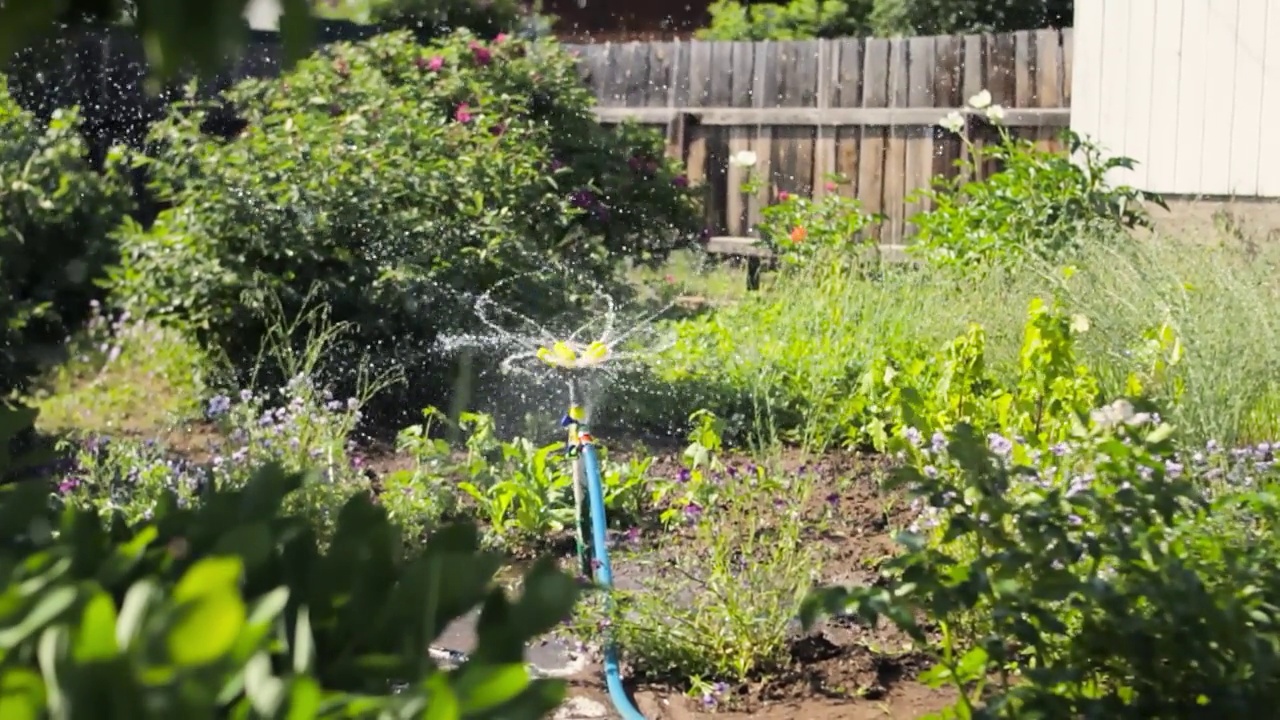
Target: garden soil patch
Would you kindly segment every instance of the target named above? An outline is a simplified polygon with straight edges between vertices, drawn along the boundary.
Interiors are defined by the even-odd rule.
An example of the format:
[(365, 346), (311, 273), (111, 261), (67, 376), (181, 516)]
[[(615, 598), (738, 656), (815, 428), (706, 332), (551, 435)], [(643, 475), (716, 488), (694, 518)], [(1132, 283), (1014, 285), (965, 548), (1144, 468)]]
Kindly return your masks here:
[[(824, 620), (808, 634), (797, 633), (792, 643), (790, 667), (755, 680), (716, 704), (688, 696), (682, 689), (641, 682), (631, 687), (638, 708), (647, 718), (673, 720), (702, 717), (807, 720), (858, 720), (874, 718), (916, 718), (951, 704), (953, 693), (930, 689), (915, 678), (928, 666), (924, 655), (913, 650), (908, 638), (890, 625), (871, 627), (849, 617)], [(882, 493), (879, 481), (889, 469), (883, 459), (844, 453), (815, 457), (786, 452), (771, 469), (776, 472), (808, 473), (815, 478), (809, 503), (828, 506), (827, 523), (811, 537), (823, 557), (822, 582), (837, 584), (864, 584), (874, 581), (878, 565), (895, 551), (891, 533), (910, 522), (905, 513), (908, 503)], [(573, 681), (569, 696), (585, 696), (608, 704), (600, 667), (595, 662)], [(656, 475), (679, 472), (679, 455), (660, 458), (652, 469)], [(613, 565), (621, 587), (626, 582), (627, 560), (621, 556)], [(742, 468), (751, 464), (747, 458), (725, 458), (726, 466)]]
[[(646, 718), (674, 720), (700, 717), (805, 720), (860, 720), (864, 718), (916, 718), (949, 705), (953, 694), (924, 687), (916, 678), (928, 666), (923, 655), (913, 649), (907, 637), (889, 625), (871, 627), (848, 617), (825, 620), (806, 635), (797, 627), (788, 668), (758, 678), (712, 705), (658, 679), (635, 681), (629, 669), (623, 669), (636, 703)], [(889, 469), (883, 459), (844, 453), (812, 457), (791, 451), (771, 460), (771, 472), (806, 473), (815, 478), (809, 503), (828, 520), (809, 533), (823, 560), (821, 581), (836, 584), (864, 584), (874, 581), (878, 565), (895, 551), (891, 533), (909, 522), (904, 500), (884, 495), (878, 483)], [(530, 661), (550, 674), (570, 678), (569, 696), (610, 708), (598, 656), (574, 652), (566, 638), (551, 638), (530, 650)], [(617, 586), (634, 588), (645, 580), (639, 559), (658, 559), (691, 540), (683, 533), (645, 534), (638, 548), (615, 552), (613, 565)], [(473, 619), (466, 618), (453, 626), (440, 641), (451, 650), (465, 651), (473, 641)], [(651, 471), (655, 477), (675, 477), (680, 467), (680, 452), (667, 450), (655, 461)], [(394, 458), (380, 457), (369, 464), (386, 471), (400, 464)], [(725, 466), (743, 469), (752, 463), (747, 457), (726, 457)]]
[[(914, 650), (906, 636), (885, 623), (874, 628), (850, 618), (826, 619), (806, 635), (796, 629), (789, 666), (756, 679), (711, 705), (658, 678), (635, 681), (628, 667), (623, 672), (637, 706), (649, 720), (710, 717), (773, 720), (855, 720), (877, 718), (906, 719), (919, 717), (949, 705), (955, 695), (926, 687), (916, 677), (927, 665), (924, 655)], [(874, 581), (879, 564), (895, 551), (892, 533), (910, 522), (905, 500), (883, 493), (879, 483), (889, 469), (884, 459), (849, 453), (834, 453), (816, 457), (792, 451), (771, 458), (770, 473), (806, 473), (814, 479), (809, 502), (810, 509), (828, 519), (806, 532), (822, 557), (821, 581), (833, 584), (864, 584)], [(569, 696), (583, 698), (583, 705), (611, 707), (603, 682), (603, 669), (594, 653), (582, 652), (570, 638), (550, 637), (529, 650), (530, 661), (545, 674), (570, 680)], [(639, 559), (660, 559), (664, 554), (689, 550), (689, 533), (644, 533), (637, 548), (615, 551), (614, 570), (618, 587), (636, 587), (646, 579)], [(198, 424), (169, 436), (185, 455), (208, 456), (217, 434)], [(371, 489), (378, 494), (382, 474), (411, 466), (410, 461), (383, 451), (366, 455)], [(438, 646), (464, 653), (474, 645), (474, 612), (447, 629)], [(654, 477), (675, 477), (681, 467), (679, 450), (667, 444), (650, 470)], [(723, 457), (724, 465), (742, 470), (752, 463), (748, 457)], [(566, 547), (565, 568), (573, 567), (572, 551)], [(759, 498), (764, 507), (774, 498)]]

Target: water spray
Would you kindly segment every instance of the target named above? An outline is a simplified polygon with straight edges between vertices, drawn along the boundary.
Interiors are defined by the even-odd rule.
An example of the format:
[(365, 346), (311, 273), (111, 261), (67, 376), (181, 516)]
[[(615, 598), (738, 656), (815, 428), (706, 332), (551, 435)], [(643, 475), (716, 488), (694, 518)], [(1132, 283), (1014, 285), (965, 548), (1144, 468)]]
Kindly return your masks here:
[[(583, 344), (571, 340), (554, 342), (550, 347), (539, 347), (532, 355), (548, 366), (564, 374), (569, 390), (569, 407), (560, 424), (567, 430), (566, 453), (571, 460), (577, 521), (576, 535), (578, 555), (584, 575), (591, 577), (608, 593), (613, 589), (613, 578), (607, 542), (607, 521), (598, 450), (589, 429), (586, 407), (580, 397), (579, 377), (582, 371), (598, 369), (610, 359), (613, 351), (605, 342), (599, 341)], [(616, 644), (610, 633), (606, 638), (604, 648), (604, 665), (607, 690), (615, 709), (624, 720), (644, 720), (643, 716), (630, 700), (622, 684)]]
[[(472, 298), (475, 315), (488, 332), (483, 335), (461, 335), (442, 338), (442, 348), (478, 347), (506, 355), (499, 366), (504, 374), (520, 374), (541, 383), (549, 374), (568, 385), (569, 406), (560, 423), (567, 433), (565, 450), (571, 464), (576, 514), (576, 545), (582, 572), (609, 593), (614, 585), (607, 543), (607, 523), (599, 456), (590, 428), (584, 395), (585, 377), (613, 377), (626, 364), (654, 356), (675, 345), (675, 333), (664, 338), (652, 333), (656, 321), (677, 303), (673, 300), (656, 309), (624, 320), (613, 298), (596, 279), (566, 272), (566, 282), (580, 283), (589, 290), (590, 307), (572, 315), (577, 327), (553, 327), (497, 302), (495, 291), (521, 278), (546, 272), (542, 270), (510, 276)], [(617, 645), (609, 634), (603, 647), (606, 684), (614, 708), (624, 720), (644, 720), (622, 687)], [(611, 595), (606, 595), (607, 608), (613, 609)]]

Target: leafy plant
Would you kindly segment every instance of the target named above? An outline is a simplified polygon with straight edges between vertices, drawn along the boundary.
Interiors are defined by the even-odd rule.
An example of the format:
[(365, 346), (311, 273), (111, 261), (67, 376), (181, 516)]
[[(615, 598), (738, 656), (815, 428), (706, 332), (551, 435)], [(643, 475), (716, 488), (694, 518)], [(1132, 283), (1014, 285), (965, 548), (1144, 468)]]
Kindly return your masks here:
[(0, 176), (6, 178), (0, 190), (0, 394), (27, 388), (31, 379), (60, 355), (65, 340), (89, 318), (90, 302), (103, 294), (97, 283), (117, 254), (109, 235), (133, 207), (132, 197), (125, 173), (125, 152), (118, 148), (109, 150), (100, 173), (90, 164), (76, 109), (56, 110), (46, 126), (20, 107), (8, 91), (7, 81), (0, 77)]
[[(486, 522), (490, 542), (510, 548), (536, 547), (575, 526), (577, 519), (571, 466), (562, 441), (541, 446), (526, 438), (499, 439), (491, 416), (478, 413), (461, 413), (458, 428), (467, 432), (465, 460), (455, 460), (446, 441), (430, 436), (435, 423), (449, 421), (436, 407), (423, 410), (427, 422), (401, 430), (398, 445), (416, 455), (416, 469), (403, 472), (395, 482), (430, 488), (444, 496), (455, 488), (470, 499), (472, 509)], [(619, 527), (632, 527), (642, 522), (650, 510), (651, 483), (647, 473), (654, 458), (641, 456), (624, 463), (610, 461), (605, 448), (599, 448), (601, 481), (610, 524)]]
[[(1144, 201), (1166, 207), (1160, 196), (1123, 185), (1112, 186), (1106, 176), (1114, 170), (1133, 167), (1131, 158), (1105, 157), (1098, 146), (1068, 130), (1061, 136), (1066, 153), (1038, 149), (1033, 142), (1013, 136), (1001, 123), (1004, 108), (990, 104), (990, 95), (984, 91), (969, 100), (974, 109), (984, 114), (965, 117), (954, 113), (943, 124), (959, 133), (968, 155), (958, 162), (962, 171), (952, 178), (936, 178), (935, 187), (922, 193), (932, 206), (912, 219), (918, 231), (910, 251), (938, 265), (969, 269), (994, 266), (1015, 267), (1032, 258), (1062, 263), (1079, 254), (1088, 236), (1119, 237), (1125, 230), (1150, 225)], [(962, 131), (972, 123), (990, 122), (992, 140), (980, 148)], [(997, 164), (999, 169), (978, 181), (975, 177), (984, 164)]]
[(614, 591), (616, 603), (606, 622), (631, 665), (642, 675), (661, 680), (672, 680), (697, 691), (699, 686), (715, 681), (738, 685), (757, 673), (776, 670), (787, 662), (790, 624), (817, 569), (817, 556), (801, 536), (804, 521), (800, 515), (808, 494), (808, 479), (801, 477), (765, 482), (763, 472), (726, 475), (720, 478), (722, 500), (705, 506), (686, 505), (682, 510), (686, 524), (692, 527), (690, 542), (652, 562), (633, 557), (632, 563), (652, 565), (636, 591)]
[(357, 331), (331, 353), (334, 368), (361, 367), (354, 356), (376, 347), (375, 361), (430, 374), (431, 345), (439, 332), (468, 330), (470, 297), (490, 289), (496, 302), (542, 318), (573, 306), (575, 290), (543, 270), (548, 257), (583, 268), (609, 286), (623, 257), (654, 262), (692, 236), (697, 227), (693, 198), (674, 165), (662, 159), (662, 139), (652, 131), (629, 127), (613, 130), (600, 126), (591, 110), (592, 96), (580, 83), (575, 59), (553, 44), (502, 37), (485, 43), (461, 31), (430, 45), (418, 45), (407, 32), (387, 34), (359, 44), (337, 44), (279, 79), (243, 81), (224, 96), (249, 122), (242, 134), (229, 140), (202, 135), (206, 109), (178, 108), (154, 130), (157, 151), (149, 164), (160, 193), (175, 204), (148, 232), (133, 224), (122, 233), (124, 259), (111, 281), (119, 301), (140, 314), (180, 317), (243, 366), (264, 336), (263, 307), (278, 300), (291, 317), (310, 299), (328, 306), (336, 323), (349, 323)]
[(938, 664), (927, 679), (955, 687), (960, 698), (948, 717), (1185, 717), (1211, 711), (1230, 717), (1250, 717), (1276, 702), (1276, 565), (1271, 531), (1280, 515), (1268, 481), (1263, 492), (1219, 486), (1212, 499), (1205, 496), (1205, 478), (1186, 473), (1173, 459), (1172, 429), (1136, 401), (1120, 400), (1079, 420), (1068, 445), (1042, 456), (993, 447), (973, 428), (961, 424), (925, 466), (917, 459), (895, 479), (911, 490), (934, 526), (926, 536), (910, 530), (899, 536), (906, 552), (888, 564), (886, 587), (825, 590), (814, 595), (805, 608), (810, 619), (821, 609), (856, 612), (869, 619), (887, 617), (923, 642), (929, 639), (923, 617), (941, 630)]
[(698, 39), (711, 40), (755, 41), (768, 40), (796, 40), (870, 35), (871, 29), (867, 22), (872, 4), (871, 0), (856, 0), (850, 3), (839, 0), (792, 0), (787, 3), (745, 3), (734, 0), (716, 0), (708, 6), (710, 25), (697, 33)]
[[(12, 601), (0, 613), (1, 676), (6, 677), (5, 716), (142, 718), (247, 716), (340, 718), (360, 716), (419, 717), (427, 707), (443, 718), (542, 717), (564, 697), (561, 682), (530, 679), (523, 663), (524, 642), (554, 626), (572, 609), (577, 584), (548, 561), (538, 563), (523, 577), (524, 594), (513, 600), (493, 581), (502, 559), (479, 550), (476, 529), (462, 524), (435, 532), (423, 549), (405, 558), (399, 534), (384, 512), (357, 495), (338, 511), (334, 541), (323, 551), (309, 522), (284, 512), (282, 502), (303, 484), (303, 477), (269, 466), (239, 490), (207, 489), (198, 504), (183, 508), (172, 495), (158, 503), (151, 519), (126, 522), (116, 517), (106, 528), (93, 512), (53, 506), (41, 482), (0, 487), (0, 576)], [(482, 605), (478, 647), (457, 670), (442, 672), (431, 659), (427, 647), (452, 619)], [(25, 420), (5, 414), (7, 436)]]
[[(782, 191), (774, 203), (761, 209), (762, 220), (757, 229), (764, 244), (783, 262), (793, 265), (801, 265), (819, 261), (830, 262), (834, 259), (855, 259), (861, 250), (877, 247), (874, 238), (863, 235), (863, 231), (873, 224), (882, 221), (882, 216), (866, 213), (857, 199), (831, 192), (818, 199), (806, 198)], [(831, 183), (833, 190), (837, 184)]]

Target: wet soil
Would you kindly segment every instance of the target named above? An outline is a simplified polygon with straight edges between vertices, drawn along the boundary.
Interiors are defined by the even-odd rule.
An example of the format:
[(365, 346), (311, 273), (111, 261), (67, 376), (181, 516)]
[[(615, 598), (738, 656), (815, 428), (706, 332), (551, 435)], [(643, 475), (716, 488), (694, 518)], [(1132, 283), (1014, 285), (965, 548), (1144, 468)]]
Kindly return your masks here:
[[(928, 667), (927, 656), (913, 647), (907, 636), (886, 623), (872, 627), (847, 617), (824, 620), (807, 634), (797, 630), (791, 643), (789, 667), (760, 677), (713, 703), (689, 696), (682, 688), (647, 683), (632, 688), (638, 708), (649, 718), (673, 719), (706, 717), (755, 718), (762, 720), (860, 720), (864, 718), (916, 718), (950, 705), (953, 695), (926, 687), (915, 678)], [(809, 498), (810, 509), (825, 520), (810, 536), (822, 560), (821, 582), (833, 584), (866, 584), (874, 581), (879, 564), (896, 552), (891, 533), (911, 521), (904, 513), (908, 503), (881, 490), (880, 482), (890, 469), (881, 458), (852, 454), (829, 454), (818, 458), (791, 451), (774, 460), (773, 472), (806, 474), (815, 480)], [(575, 681), (573, 692), (602, 699), (603, 684), (599, 674)], [(655, 464), (655, 472), (678, 472), (677, 456), (664, 458)], [(748, 457), (725, 458), (729, 467), (749, 465)]]
[[(637, 708), (649, 719), (678, 720), (685, 718), (757, 718), (761, 720), (847, 720), (917, 718), (950, 705), (954, 695), (929, 688), (916, 679), (928, 665), (928, 659), (898, 629), (883, 624), (873, 627), (850, 618), (833, 618), (802, 634), (797, 624), (786, 667), (755, 678), (712, 703), (693, 696), (673, 678), (653, 677), (635, 681), (632, 667), (622, 670)], [(852, 454), (831, 454), (816, 458), (786, 452), (773, 461), (773, 472), (807, 473), (814, 481), (809, 503), (825, 520), (810, 536), (822, 559), (821, 582), (835, 584), (866, 584), (874, 581), (879, 564), (896, 552), (891, 533), (911, 521), (904, 513), (907, 503), (880, 490), (880, 481), (889, 469), (882, 459)], [(551, 638), (530, 649), (529, 660), (552, 675), (569, 678), (569, 696), (608, 710), (609, 714), (571, 717), (612, 717), (598, 654), (581, 652), (569, 638)], [(634, 590), (645, 582), (645, 569), (676, 553), (699, 552), (691, 532), (659, 533), (646, 531), (630, 549), (616, 548), (613, 566), (617, 587)], [(441, 641), (462, 651), (472, 640), (471, 628), (461, 621)], [(679, 452), (663, 454), (652, 468), (656, 476), (674, 476), (679, 470)], [(725, 465), (743, 469), (752, 463), (748, 457), (727, 457)], [(674, 592), (672, 603), (689, 602)]]
[[(796, 629), (787, 666), (756, 678), (712, 704), (692, 695), (674, 679), (646, 678), (636, 683), (631, 667), (623, 667), (635, 705), (651, 720), (678, 720), (686, 718), (754, 718), (758, 720), (853, 720), (917, 718), (948, 706), (954, 697), (950, 692), (930, 689), (916, 678), (928, 665), (927, 656), (891, 625), (868, 626), (848, 617), (824, 620), (808, 634)], [(832, 584), (864, 584), (874, 581), (878, 566), (896, 551), (892, 533), (910, 522), (903, 499), (883, 491), (879, 484), (890, 468), (882, 458), (848, 453), (837, 453), (814, 457), (790, 450), (769, 461), (774, 473), (804, 473), (813, 479), (809, 505), (825, 519), (809, 536), (821, 557), (820, 582)], [(564, 636), (545, 639), (529, 649), (528, 657), (538, 675), (567, 678), (570, 698), (580, 698), (580, 704), (606, 708), (606, 714), (589, 717), (610, 717), (612, 712), (597, 653)], [(643, 531), (637, 547), (615, 550), (614, 571), (619, 588), (636, 587), (644, 582), (641, 559), (658, 559), (676, 553), (698, 552), (692, 533)], [(437, 648), (465, 653), (475, 644), (474, 613), (455, 622), (437, 642)], [(191, 455), (204, 456), (215, 433), (209, 428), (197, 425), (165, 438)], [(366, 451), (371, 490), (377, 493), (380, 475), (409, 466), (408, 460), (371, 448)], [(648, 452), (660, 455), (650, 470), (657, 477), (675, 477), (680, 467), (679, 447), (665, 444)], [(745, 469), (753, 460), (744, 456), (724, 457), (725, 466)], [(573, 566), (571, 546), (562, 545), (566, 569)], [(619, 449), (618, 456), (641, 451)]]

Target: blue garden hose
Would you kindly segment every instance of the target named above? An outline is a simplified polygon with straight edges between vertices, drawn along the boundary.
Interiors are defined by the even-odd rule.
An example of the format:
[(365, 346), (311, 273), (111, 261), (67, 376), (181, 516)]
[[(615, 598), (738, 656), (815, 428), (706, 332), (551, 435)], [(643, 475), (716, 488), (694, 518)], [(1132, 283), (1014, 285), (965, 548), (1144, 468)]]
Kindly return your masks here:
[[(580, 438), (581, 448), (581, 461), (585, 469), (587, 490), (590, 512), (590, 520), (596, 582), (608, 592), (613, 589), (613, 579), (607, 543), (605, 503), (598, 454), (590, 435), (584, 433)], [(612, 637), (607, 637), (604, 649), (604, 665), (607, 691), (616, 711), (626, 720), (646, 720), (630, 700), (622, 684), (616, 645)]]

